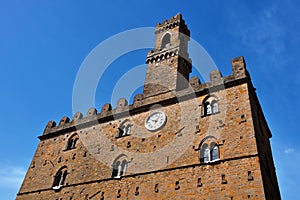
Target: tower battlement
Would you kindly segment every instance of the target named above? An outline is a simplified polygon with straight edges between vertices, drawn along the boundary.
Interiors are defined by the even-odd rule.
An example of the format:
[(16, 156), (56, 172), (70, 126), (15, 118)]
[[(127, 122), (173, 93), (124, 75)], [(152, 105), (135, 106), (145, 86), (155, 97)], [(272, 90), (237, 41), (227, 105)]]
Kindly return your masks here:
[[(244, 57), (240, 56), (232, 59), (232, 74), (227, 76), (223, 77), (219, 70), (215, 70), (211, 71), (210, 76), (210, 81), (205, 83), (201, 83), (199, 78), (195, 76), (189, 80), (189, 84), (192, 90), (188, 89), (180, 91), (176, 94), (170, 91), (168, 92), (150, 97), (146, 97), (142, 94), (137, 94), (134, 98), (133, 103), (129, 105), (127, 100), (124, 98), (119, 99), (115, 108), (113, 108), (111, 104), (108, 103), (104, 104), (99, 113), (96, 108), (90, 108), (84, 116), (81, 112), (76, 112), (71, 119), (66, 116), (62, 117), (58, 124), (54, 121), (50, 120), (45, 127), (43, 135), (47, 135), (47, 137), (56, 136), (57, 133), (63, 133), (71, 128), (74, 128), (74, 126), (80, 127), (84, 127), (86, 123), (86, 125), (90, 125), (90, 123), (97, 123), (106, 122), (110, 120), (121, 118), (127, 115), (132, 114), (136, 114), (144, 111), (149, 109), (153, 105), (165, 101), (169, 101), (169, 103), (173, 103), (174, 101), (170, 99), (175, 99), (186, 96), (187, 97), (193, 93), (199, 96), (207, 94), (212, 91), (223, 89), (228, 86), (232, 86), (236, 84), (240, 84), (241, 81), (246, 82), (250, 82), (250, 77), (247, 71), (245, 62)], [(41, 139), (45, 137), (40, 136)]]
[(202, 84), (198, 77), (190, 77), (192, 66), (188, 51), (188, 44), (190, 32), (180, 14), (156, 26), (156, 38), (153, 50), (148, 53), (146, 59), (147, 69), (143, 93), (135, 95), (133, 103), (129, 104), (125, 98), (120, 98), (115, 107), (108, 103), (103, 105), (99, 113), (96, 108), (90, 108), (84, 116), (81, 112), (76, 112), (71, 119), (65, 115), (57, 124), (52, 119), (48, 123), (43, 133), (40, 137), (40, 141), (16, 200), (35, 199), (179, 199), (246, 199), (281, 200), (269, 138), (272, 136), (265, 119), (243, 57), (239, 57), (231, 59), (232, 73), (226, 77), (217, 69), (210, 72), (208, 81)]
[(156, 28), (155, 33), (157, 34), (168, 30), (176, 27), (180, 27), (178, 28), (181, 29), (182, 33), (183, 33), (188, 36), (190, 36), (190, 31), (187, 26), (182, 16), (182, 14), (178, 13), (177, 15), (172, 17), (168, 20), (164, 20), (162, 23), (158, 23), (156, 24)]

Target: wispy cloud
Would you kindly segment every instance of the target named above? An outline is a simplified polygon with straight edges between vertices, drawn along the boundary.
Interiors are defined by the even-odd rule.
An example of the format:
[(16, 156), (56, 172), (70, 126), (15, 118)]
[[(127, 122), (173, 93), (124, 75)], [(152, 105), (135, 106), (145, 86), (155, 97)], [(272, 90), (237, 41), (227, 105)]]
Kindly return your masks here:
[(281, 70), (286, 70), (286, 66), (294, 59), (288, 55), (289, 47), (287, 41), (291, 41), (288, 39), (291, 34), (288, 28), (290, 26), (286, 22), (287, 18), (283, 18), (284, 14), (278, 2), (264, 4), (255, 11), (251, 10), (249, 5), (245, 6), (244, 4), (240, 5), (238, 13), (231, 13), (231, 20), (236, 24), (231, 32), (239, 41), (239, 47), (243, 51), (255, 57), (256, 67), (268, 74), (270, 69)]
[(293, 148), (286, 148), (284, 151), (284, 153), (289, 154), (295, 152), (295, 149)]
[(0, 171), (0, 187), (3, 188), (10, 188), (19, 189), (20, 187), (26, 172), (26, 169), (22, 167), (10, 166), (1, 166)]
[(242, 39), (243, 44), (260, 55), (263, 59), (267, 58), (269, 67), (271, 60), (274, 67), (279, 66), (278, 64), (279, 60), (282, 64), (283, 58), (281, 60), (282, 54), (285, 50), (285, 46), (284, 39), (285, 29), (283, 25), (280, 21), (280, 18), (278, 14), (279, 7), (275, 5), (273, 5), (260, 12), (257, 17), (253, 17), (257, 20), (251, 20), (247, 26), (243, 28), (241, 33)]

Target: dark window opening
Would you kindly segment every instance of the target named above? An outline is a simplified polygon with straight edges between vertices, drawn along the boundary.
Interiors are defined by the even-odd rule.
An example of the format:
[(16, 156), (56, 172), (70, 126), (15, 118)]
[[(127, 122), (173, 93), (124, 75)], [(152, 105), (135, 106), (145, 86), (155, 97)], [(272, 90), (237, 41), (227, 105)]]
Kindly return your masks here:
[(123, 125), (118, 128), (118, 137), (121, 137), (125, 136), (130, 135), (132, 125), (130, 124), (126, 124), (128, 125)]
[(71, 136), (69, 140), (68, 141), (66, 150), (70, 150), (76, 148), (76, 144), (78, 140), (79, 139), (77, 134), (74, 134), (76, 135)]
[(126, 170), (127, 166), (127, 161), (125, 160), (123, 160), (122, 163), (119, 161), (115, 162), (115, 164), (113, 164), (112, 177), (113, 178), (120, 178), (125, 175)]
[(170, 42), (171, 36), (168, 32), (167, 34), (165, 34), (162, 40), (162, 42), (161, 49), (168, 48), (170, 46)]
[(218, 113), (219, 111), (219, 107), (218, 102), (217, 100), (213, 100), (210, 98), (209, 98), (202, 104), (203, 106), (203, 116), (206, 116)]
[(53, 184), (52, 186), (54, 190), (59, 190), (63, 185), (65, 181), (67, 175), (67, 171), (66, 167), (61, 169), (56, 173), (56, 174), (54, 178)]

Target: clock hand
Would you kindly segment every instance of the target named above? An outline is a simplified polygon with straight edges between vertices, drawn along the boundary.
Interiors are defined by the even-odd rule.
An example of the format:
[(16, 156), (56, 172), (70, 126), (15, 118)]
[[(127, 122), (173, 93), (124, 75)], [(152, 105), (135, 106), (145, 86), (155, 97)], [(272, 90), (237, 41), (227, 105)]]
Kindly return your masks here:
[(149, 118), (151, 119), (150, 120), (156, 123), (158, 121), (157, 117), (153, 116)]

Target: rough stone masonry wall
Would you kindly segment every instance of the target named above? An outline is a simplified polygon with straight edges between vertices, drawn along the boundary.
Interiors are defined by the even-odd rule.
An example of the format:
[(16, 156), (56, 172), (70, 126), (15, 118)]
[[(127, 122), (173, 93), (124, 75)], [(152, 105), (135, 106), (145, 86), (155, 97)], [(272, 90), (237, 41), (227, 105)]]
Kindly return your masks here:
[(267, 199), (280, 199), (280, 195), (279, 188), (276, 175), (276, 171), (273, 159), (270, 142), (269, 138), (273, 136), (271, 133), (266, 122), (265, 118), (257, 98), (256, 94), (252, 91), (250, 93), (251, 103), (252, 101), (251, 107), (253, 115), (253, 118), (255, 126), (255, 131), (256, 135), (255, 135), (258, 148), (260, 162), (265, 192)]
[[(188, 91), (168, 92), (157, 95), (145, 97), (141, 94), (135, 96), (133, 105), (129, 105), (125, 99), (120, 99), (115, 110), (109, 104), (105, 104), (99, 114), (95, 108), (90, 109), (84, 118), (81, 113), (76, 113), (71, 121), (67, 117), (63, 117), (57, 126), (53, 121), (48, 122), (37, 150), (18, 195), (16, 199), (151, 199), (263, 199), (280, 199), (279, 191), (269, 141), (270, 133), (262, 113), (243, 58), (239, 57), (232, 60), (233, 75), (224, 77), (216, 70), (210, 73), (210, 82), (201, 84), (198, 78), (194, 77), (189, 80), (197, 97), (190, 95)], [(218, 144), (220, 159), (210, 163), (199, 163), (199, 150), (204, 139), (213, 136)], [(162, 107), (156, 108), (163, 111), (167, 114), (167, 123), (162, 129), (154, 133), (148, 132), (144, 127), (145, 119), (158, 104)], [(121, 155), (129, 161), (126, 173), (121, 179), (111, 178), (113, 161)], [(63, 166), (67, 167), (68, 174), (65, 182), (60, 191), (53, 191), (52, 186), (55, 173)], [(209, 116), (203, 116), (203, 101), (212, 97), (218, 100), (219, 112)], [(134, 125), (129, 136), (117, 138), (118, 128), (121, 124), (128, 121)], [(79, 141), (75, 149), (66, 151), (66, 145), (69, 138), (75, 133), (79, 135)], [(159, 163), (151, 154), (158, 153)], [(138, 156), (147, 155), (144, 159)]]
[[(220, 113), (205, 117), (201, 116), (203, 100), (207, 95), (199, 96), (196, 100), (188, 100), (181, 103), (175, 103), (159, 109), (164, 111), (168, 117), (167, 124), (163, 129), (148, 137), (138, 137), (128, 136), (116, 139), (117, 128), (125, 119), (129, 119), (135, 125), (132, 130), (133, 135), (147, 130), (138, 127), (144, 127), (145, 118), (149, 115), (149, 111), (111, 121), (55, 136), (41, 141), (27, 174), (17, 199), (28, 199), (32, 196), (47, 199), (70, 199), (73, 195), (73, 199), (83, 199), (86, 195), (95, 199), (99, 199), (103, 191), (105, 199), (115, 199), (119, 189), (121, 194), (121, 199), (127, 198), (131, 199), (135, 198), (148, 199), (158, 197), (162, 199), (172, 199), (176, 198), (197, 199), (199, 196), (204, 199), (223, 199), (223, 197), (237, 199), (246, 198), (263, 199), (262, 180), (258, 160), (256, 143), (255, 139), (247, 84), (240, 85), (211, 93), (219, 99)], [(111, 179), (112, 165), (102, 163), (99, 158), (104, 144), (97, 140), (99, 135), (103, 135), (111, 141), (118, 148), (130, 152), (137, 152), (141, 153), (158, 151), (165, 147), (177, 137), (179, 138), (191, 133), (194, 137), (184, 154), (173, 162), (167, 163), (168, 159), (164, 157), (165, 166), (158, 171), (136, 173), (130, 169), (136, 160), (129, 163), (126, 175), (119, 180)], [(199, 164), (199, 144), (207, 135), (213, 135), (217, 137), (220, 151), (220, 161), (209, 164)], [(67, 166), (68, 172), (65, 185), (60, 192), (52, 191), (52, 186), (54, 175), (62, 166)], [(75, 149), (65, 151), (67, 139), (74, 133), (79, 133), (80, 141)], [(199, 116), (190, 116), (193, 118), (181, 121), (180, 117), (182, 113), (190, 113), (194, 108)], [(175, 189), (176, 181), (179, 181), (180, 189)], [(249, 171), (254, 181), (247, 179)], [(159, 192), (155, 193), (154, 188), (157, 183)], [(225, 181), (222, 185), (222, 175), (226, 176)], [(94, 140), (94, 146), (86, 141)], [(21, 194), (32, 191), (37, 191), (31, 194)], [(204, 186), (197, 186), (199, 177), (201, 179), (199, 184)], [(181, 134), (177, 132), (184, 126)], [(116, 153), (112, 160), (120, 153)], [(168, 155), (170, 161), (172, 155)]]
[[(52, 199), (56, 200), (73, 199), (101, 199), (101, 195), (106, 199), (182, 199), (189, 199), (193, 200), (200, 199), (254, 199), (256, 200), (265, 199), (263, 189), (259, 186), (262, 184), (260, 176), (260, 171), (256, 166), (258, 161), (255, 157), (238, 160), (233, 160), (216, 164), (210, 164), (170, 170), (135, 176), (126, 176), (119, 180), (114, 179), (96, 182), (85, 185), (78, 185), (70, 187), (64, 187), (58, 194), (52, 190), (48, 190), (37, 193), (21, 196), (17, 199)], [(252, 176), (250, 179), (246, 171), (252, 171)], [(225, 174), (225, 180), (222, 181), (222, 174)]]

